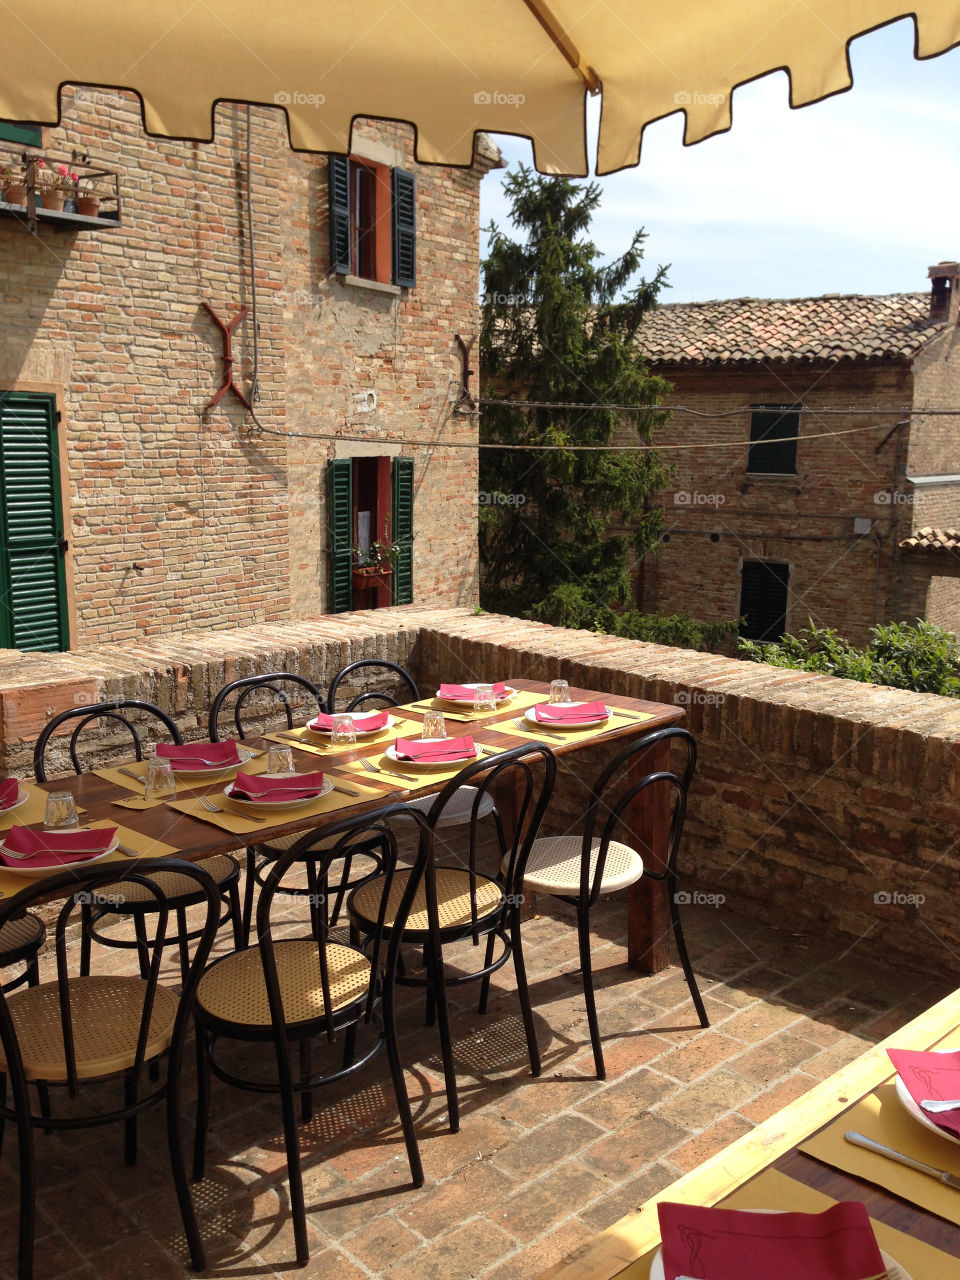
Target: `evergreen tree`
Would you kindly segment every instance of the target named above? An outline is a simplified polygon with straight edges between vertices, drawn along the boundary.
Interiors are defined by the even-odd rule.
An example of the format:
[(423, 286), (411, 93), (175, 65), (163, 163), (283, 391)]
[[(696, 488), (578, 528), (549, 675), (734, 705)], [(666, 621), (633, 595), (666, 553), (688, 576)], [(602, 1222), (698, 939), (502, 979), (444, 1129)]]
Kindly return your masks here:
[[(637, 230), (625, 254), (605, 266), (588, 232), (600, 198), (599, 186), (538, 176), (522, 166), (505, 180), (513, 224), (524, 238), (516, 240), (491, 224), (488, 256), (483, 263), (484, 290), (480, 352), (483, 397), (548, 402), (547, 407), (484, 406), (481, 419), (481, 441), (522, 445), (608, 445), (616, 434), (619, 443), (645, 443), (667, 413), (657, 407), (671, 384), (645, 370), (636, 353), (635, 334), (666, 280), (663, 267), (649, 280), (637, 279), (645, 234)], [(599, 606), (621, 606), (630, 599), (630, 550), (641, 558), (657, 541), (663, 517), (653, 498), (667, 483), (668, 473), (657, 453), (534, 451), (522, 449), (480, 451), (480, 527), (481, 601), (486, 608), (517, 614), (537, 609), (556, 589), (574, 584)], [(597, 405), (589, 409), (556, 407), (569, 403)], [(610, 534), (615, 526), (631, 528), (630, 534)]]

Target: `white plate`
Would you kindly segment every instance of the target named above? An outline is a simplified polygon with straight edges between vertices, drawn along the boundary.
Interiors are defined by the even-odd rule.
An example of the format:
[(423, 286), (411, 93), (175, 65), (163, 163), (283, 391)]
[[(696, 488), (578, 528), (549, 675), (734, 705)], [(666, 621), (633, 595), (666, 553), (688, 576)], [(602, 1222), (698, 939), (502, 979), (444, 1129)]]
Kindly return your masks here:
[[(893, 1259), (881, 1249), (881, 1256), (888, 1275), (887, 1280), (912, 1280), (911, 1276)], [(651, 1262), (649, 1274), (649, 1280), (665, 1280), (665, 1272), (662, 1257), (662, 1246), (657, 1252)], [(787, 1211), (781, 1210), (758, 1209), (754, 1211), (761, 1213), (781, 1213)]]
[[(391, 744), (386, 749), (384, 753), (389, 760), (402, 766), (410, 766), (427, 769), (448, 769), (469, 764), (480, 758), (480, 751), (477, 747), (474, 754), (467, 757), (449, 760), (437, 761), (413, 761), (397, 756), (395, 744)], [(409, 739), (410, 742), (421, 743), (428, 740)]]
[[(53, 875), (65, 870), (79, 869), (97, 862), (106, 857), (117, 849), (119, 840), (115, 835), (110, 844), (103, 853), (70, 862), (61, 862), (54, 866), (50, 865), (32, 868), (29, 861), (21, 862), (15, 862), (12, 866), (4, 862), (0, 868), (4, 874), (11, 874), (17, 876)], [(0, 840), (0, 852), (6, 852), (5, 845)]]
[[(398, 722), (397, 718), (388, 714), (387, 725), (372, 729), (362, 729), (357, 722), (367, 716), (381, 713), (363, 713), (359, 716), (353, 713), (348, 714), (354, 714), (354, 720), (357, 738), (370, 737), (394, 727)], [(305, 726), (311, 732), (327, 737), (332, 737), (332, 730), (323, 728), (315, 727), (311, 721)]]
[(324, 777), (322, 785), (318, 794), (304, 799), (277, 801), (262, 799), (253, 800), (232, 796), (233, 782), (229, 783), (224, 790), (224, 794), (233, 804), (247, 808), (281, 812), (294, 810), (310, 804), (333, 790), (334, 782), (331, 777)]
[(237, 749), (240, 763), (221, 765), (207, 766), (197, 769), (191, 769), (174, 766), (173, 771), (176, 777), (205, 777), (216, 778), (232, 769), (240, 767), (255, 757), (256, 753), (238, 744)]
[[(456, 699), (440, 697), (439, 691), (436, 695), (436, 699), (452, 705), (474, 708), (474, 699)], [(509, 701), (516, 695), (517, 690), (510, 686), (506, 686), (505, 693), (496, 698), (497, 703)], [(464, 682), (462, 687), (471, 689), (475, 689), (485, 682)]]
[(0, 818), (3, 814), (11, 812), (24, 804), (29, 798), (29, 792), (21, 785), (19, 785), (18, 796), (14, 803), (0, 810)]
[[(610, 717), (609, 708), (605, 716), (570, 724), (566, 724), (561, 721), (540, 721), (534, 714), (535, 708), (530, 708), (524, 713), (524, 717), (527, 722), (538, 728), (547, 730), (560, 729), (577, 729), (601, 725), (607, 722)], [(573, 701), (563, 705), (573, 707), (587, 705), (581, 701)]]
[[(898, 1099), (906, 1110), (912, 1116), (928, 1129), (936, 1134), (953, 1143), (960, 1145), (960, 1137), (937, 1124), (932, 1118), (926, 1114), (913, 1098), (901, 1077), (898, 1073), (895, 1080), (895, 1086)], [(936, 1050), (933, 1052), (955, 1052), (955, 1050)]]

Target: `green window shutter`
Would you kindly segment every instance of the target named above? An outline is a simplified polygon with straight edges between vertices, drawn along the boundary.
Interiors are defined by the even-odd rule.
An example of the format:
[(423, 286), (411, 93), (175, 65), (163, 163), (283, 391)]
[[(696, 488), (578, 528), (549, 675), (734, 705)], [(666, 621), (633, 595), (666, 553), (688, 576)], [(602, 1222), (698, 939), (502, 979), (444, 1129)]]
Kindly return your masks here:
[(38, 148), (42, 146), (42, 127), (38, 125), (31, 125), (2, 121), (0, 125), (0, 140), (26, 146)]
[[(796, 474), (797, 437), (799, 432), (799, 405), (759, 405), (751, 415), (750, 430), (750, 441), (747, 468), (748, 472), (768, 474)], [(779, 443), (763, 443), (768, 440), (779, 440)]]
[(394, 540), (404, 540), (406, 545), (397, 562), (394, 570), (392, 595), (394, 604), (413, 604), (413, 494), (414, 464), (412, 458), (396, 457), (392, 463), (392, 536)]
[(394, 169), (392, 173), (393, 269), (393, 283), (398, 286), (412, 288), (416, 286), (416, 221), (415, 180), (414, 175), (404, 170)]
[(329, 612), (334, 613), (350, 611), (353, 606), (352, 571), (353, 567), (353, 464), (351, 459), (335, 459), (328, 464), (328, 500), (329, 504), (328, 531), (330, 570), (330, 597)]
[(756, 641), (777, 641), (786, 629), (786, 622), (789, 570), (789, 564), (763, 561), (744, 561), (741, 570), (741, 585), (740, 614), (746, 618), (739, 632), (744, 638)]
[(330, 250), (331, 270), (337, 273), (350, 274), (350, 190), (349, 163), (346, 157), (329, 154), (328, 162)]
[(0, 473), (3, 479), (0, 506), (0, 646), (32, 651), (62, 651), (69, 647), (64, 560), (66, 548), (63, 531), (55, 405), (53, 396), (12, 393), (0, 396)]

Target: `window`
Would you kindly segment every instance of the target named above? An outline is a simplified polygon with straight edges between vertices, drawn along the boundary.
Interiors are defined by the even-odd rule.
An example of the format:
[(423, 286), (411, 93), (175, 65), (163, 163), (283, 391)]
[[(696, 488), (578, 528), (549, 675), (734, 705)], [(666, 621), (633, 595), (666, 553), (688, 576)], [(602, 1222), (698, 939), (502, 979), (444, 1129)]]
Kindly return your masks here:
[(0, 140), (26, 146), (38, 148), (42, 146), (42, 126), (21, 124), (5, 121), (0, 121)]
[(779, 639), (786, 629), (786, 624), (789, 565), (784, 563), (761, 561), (743, 561), (741, 572), (740, 615), (744, 618), (739, 631), (744, 638), (756, 641), (769, 641)]
[[(389, 598), (378, 599), (378, 603), (408, 604), (413, 602), (413, 569), (411, 540), (413, 535), (413, 459), (401, 457), (365, 457), (332, 460), (329, 464), (328, 498), (329, 502), (330, 582), (329, 613), (349, 611), (354, 607), (354, 567), (372, 541), (383, 537), (386, 522), (392, 541), (407, 539), (408, 545), (394, 568)], [(368, 607), (368, 599), (359, 599), (356, 607)]]
[(416, 287), (416, 248), (415, 179), (411, 173), (362, 160), (331, 155), (328, 160), (331, 267), (337, 273), (408, 288)]
[(47, 395), (0, 392), (0, 609), (0, 647), (31, 651), (65, 651), (69, 646), (64, 557), (68, 548), (63, 533), (56, 409), (54, 397)]
[[(751, 473), (770, 474), (796, 474), (797, 439), (799, 431), (799, 405), (756, 405), (751, 416), (750, 429), (750, 444), (748, 456), (747, 471)], [(780, 443), (763, 443), (769, 440), (779, 440)]]

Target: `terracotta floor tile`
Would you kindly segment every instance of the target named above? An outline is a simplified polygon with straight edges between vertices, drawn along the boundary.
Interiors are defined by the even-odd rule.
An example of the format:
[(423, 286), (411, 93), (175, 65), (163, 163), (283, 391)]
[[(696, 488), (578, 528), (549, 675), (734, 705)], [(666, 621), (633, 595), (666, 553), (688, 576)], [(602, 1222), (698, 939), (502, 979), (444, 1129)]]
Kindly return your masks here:
[(501, 1149), (493, 1158), (498, 1167), (519, 1177), (532, 1177), (575, 1153), (581, 1153), (595, 1140), (603, 1136), (604, 1130), (580, 1116), (566, 1115), (527, 1132), (523, 1141)]
[(689, 1130), (697, 1130), (707, 1127), (717, 1116), (735, 1108), (758, 1092), (758, 1086), (729, 1071), (720, 1069), (707, 1075), (680, 1090), (656, 1108), (656, 1116), (670, 1120)]
[(727, 1116), (704, 1129), (695, 1137), (670, 1153), (669, 1161), (684, 1172), (693, 1169), (753, 1128), (754, 1126), (740, 1115), (735, 1114)]
[(480, 1274), (516, 1244), (514, 1239), (489, 1221), (478, 1220), (457, 1229), (409, 1254), (398, 1264), (384, 1274), (384, 1280), (450, 1280), (454, 1277), (466, 1277)]
[(691, 1136), (690, 1130), (657, 1113), (652, 1113), (596, 1143), (580, 1157), (584, 1164), (615, 1181), (622, 1181), (648, 1163), (654, 1162)]
[(659, 1068), (642, 1068), (616, 1083), (609, 1085), (577, 1108), (578, 1112), (607, 1130), (616, 1130), (629, 1123), (658, 1103), (677, 1092), (677, 1083), (660, 1074)]
[(788, 1074), (801, 1065), (809, 1062), (818, 1055), (818, 1047), (790, 1032), (785, 1032), (755, 1046), (729, 1062), (730, 1069), (759, 1085), (770, 1084)]
[(477, 1160), (444, 1182), (427, 1186), (417, 1199), (397, 1210), (397, 1215), (411, 1230), (428, 1239), (438, 1236), (458, 1222), (465, 1222), (478, 1213), (495, 1218), (494, 1209), (518, 1184), (517, 1180), (494, 1166), (488, 1160)]
[(573, 1206), (586, 1206), (605, 1192), (607, 1184), (604, 1178), (575, 1161), (567, 1161), (501, 1203), (491, 1216), (501, 1226), (520, 1240), (528, 1240), (545, 1232), (569, 1215)]
[(814, 1077), (804, 1072), (795, 1072), (786, 1079), (766, 1090), (756, 1098), (739, 1107), (739, 1113), (756, 1125), (814, 1087), (818, 1082)]

